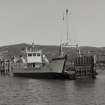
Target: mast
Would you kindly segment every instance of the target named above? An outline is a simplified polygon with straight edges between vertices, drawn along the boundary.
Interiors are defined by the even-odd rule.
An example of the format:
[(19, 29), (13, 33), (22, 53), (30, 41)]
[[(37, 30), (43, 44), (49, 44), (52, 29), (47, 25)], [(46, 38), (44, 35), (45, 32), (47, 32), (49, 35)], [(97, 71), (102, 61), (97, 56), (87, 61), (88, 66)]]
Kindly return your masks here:
[(62, 43), (62, 39), (60, 44), (59, 51), (59, 56), (63, 56), (63, 52)]
[(69, 43), (69, 16), (68, 15), (69, 11), (70, 10), (66, 9), (66, 25), (67, 37), (66, 42), (68, 46)]
[(69, 35), (70, 37), (69, 26), (69, 14), (70, 14), (68, 9), (66, 9), (66, 10), (63, 17), (63, 21), (65, 22), (66, 26), (66, 43), (65, 41), (64, 46), (69, 46), (69, 40), (70, 42), (69, 38), (70, 39)]
[(67, 8), (63, 16), (63, 21), (65, 22), (66, 26), (66, 42), (62, 44), (62, 47), (69, 47), (70, 48), (75, 47), (77, 50), (77, 54), (80, 55), (81, 55), (81, 52), (79, 47), (78, 44), (74, 45), (76, 44), (71, 44), (70, 33), (69, 20), (69, 15), (71, 15), (71, 11), (70, 13), (68, 9)]

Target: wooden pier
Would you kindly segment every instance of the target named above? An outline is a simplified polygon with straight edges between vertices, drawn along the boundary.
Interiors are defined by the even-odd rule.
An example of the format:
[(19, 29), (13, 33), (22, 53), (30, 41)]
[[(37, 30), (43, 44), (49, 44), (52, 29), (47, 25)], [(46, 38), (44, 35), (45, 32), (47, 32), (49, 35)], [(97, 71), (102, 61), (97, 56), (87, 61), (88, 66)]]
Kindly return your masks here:
[(76, 57), (74, 62), (75, 72), (75, 78), (77, 79), (78, 78), (82, 79), (83, 78), (95, 78), (96, 74), (96, 70), (94, 68), (94, 57), (92, 56), (82, 56), (80, 57)]
[(1, 75), (5, 75), (10, 73), (10, 67), (11, 69), (10, 65), (10, 61), (8, 60), (0, 60), (0, 73)]

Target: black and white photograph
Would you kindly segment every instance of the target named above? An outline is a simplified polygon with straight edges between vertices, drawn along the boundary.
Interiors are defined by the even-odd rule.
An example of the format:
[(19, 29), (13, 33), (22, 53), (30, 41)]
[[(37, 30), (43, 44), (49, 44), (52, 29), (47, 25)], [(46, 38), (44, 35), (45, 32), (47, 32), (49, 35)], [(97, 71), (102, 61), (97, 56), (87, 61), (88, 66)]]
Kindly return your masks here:
[(0, 105), (105, 105), (105, 0), (0, 0)]

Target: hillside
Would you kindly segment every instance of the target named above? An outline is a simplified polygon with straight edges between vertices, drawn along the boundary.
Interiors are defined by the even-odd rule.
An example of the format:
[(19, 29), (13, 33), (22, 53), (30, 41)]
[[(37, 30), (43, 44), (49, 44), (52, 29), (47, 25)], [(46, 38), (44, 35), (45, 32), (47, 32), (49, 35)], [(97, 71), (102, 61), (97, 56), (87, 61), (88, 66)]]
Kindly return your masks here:
[[(0, 47), (0, 51), (1, 55), (5, 57), (6, 58), (11, 58), (13, 56), (19, 56), (23, 54), (23, 51), (25, 48), (30, 46), (30, 44), (29, 44), (21, 43), (23, 44), (18, 44), (14, 45), (4, 46)], [(58, 55), (59, 51), (59, 46), (47, 46), (37, 45), (35, 46), (39, 49), (42, 49), (44, 54), (50, 59), (51, 59), (51, 57)]]
[[(23, 50), (27, 47), (31, 45), (29, 44), (24, 43), (20, 44), (12, 45), (4, 46), (0, 47), (0, 51), (1, 55), (5, 57), (6, 58), (11, 58), (13, 56), (19, 56), (23, 54)], [(51, 58), (56, 56), (59, 55), (59, 46), (55, 46), (51, 45), (53, 46), (48, 45), (44, 46), (46, 45), (35, 45), (40, 49), (42, 49), (44, 54), (49, 58), (47, 59), (51, 59)], [(81, 52), (84, 54), (86, 54), (90, 52), (90, 53), (100, 55), (105, 55), (105, 47), (99, 47), (101, 48), (97, 47), (91, 47), (87, 46), (83, 46), (81, 47), (80, 48)], [(63, 51), (67, 54), (69, 55), (67, 56), (74, 57), (72, 56), (76, 54), (76, 49), (74, 48), (64, 48)]]

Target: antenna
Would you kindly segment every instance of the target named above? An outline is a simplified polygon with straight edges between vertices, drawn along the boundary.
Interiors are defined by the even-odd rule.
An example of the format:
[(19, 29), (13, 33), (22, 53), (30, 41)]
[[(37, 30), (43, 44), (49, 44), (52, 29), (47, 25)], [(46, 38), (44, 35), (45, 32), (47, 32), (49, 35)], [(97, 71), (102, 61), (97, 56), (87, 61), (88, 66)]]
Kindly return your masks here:
[(33, 39), (32, 46), (34, 49), (35, 45), (34, 40)]

